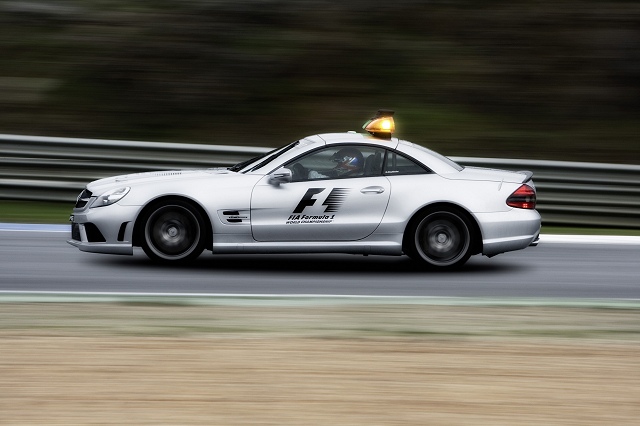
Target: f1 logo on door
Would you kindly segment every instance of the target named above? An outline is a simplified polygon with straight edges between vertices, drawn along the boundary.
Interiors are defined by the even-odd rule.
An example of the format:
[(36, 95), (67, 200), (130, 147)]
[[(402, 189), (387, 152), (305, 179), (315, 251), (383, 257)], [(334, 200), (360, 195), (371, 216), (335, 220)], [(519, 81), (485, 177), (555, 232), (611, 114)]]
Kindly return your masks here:
[[(390, 181), (384, 175), (362, 179), (344, 179), (339, 182), (301, 182), (290, 185), (284, 185), (284, 189), (267, 184), (255, 186), (251, 202), (251, 225), (253, 237), (257, 241), (271, 242), (278, 241), (304, 241), (308, 242), (333, 241), (355, 241), (370, 235), (379, 225), (383, 217), (389, 200), (390, 188)], [(370, 193), (362, 190), (374, 186), (384, 189)]]
[[(322, 204), (325, 208), (324, 213), (333, 213), (337, 212), (344, 202), (349, 192), (349, 188), (333, 188)], [(309, 188), (293, 211), (293, 214), (302, 213), (306, 207), (310, 207), (314, 205), (318, 199), (313, 197), (323, 192), (328, 188)]]

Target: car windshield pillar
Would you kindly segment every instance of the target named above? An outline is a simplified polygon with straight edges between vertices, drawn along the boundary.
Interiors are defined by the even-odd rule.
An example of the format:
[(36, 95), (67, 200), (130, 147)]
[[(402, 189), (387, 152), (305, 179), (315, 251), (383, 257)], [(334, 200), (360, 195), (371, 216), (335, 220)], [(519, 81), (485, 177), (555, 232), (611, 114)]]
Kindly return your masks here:
[(244, 165), (241, 169), (237, 170), (242, 173), (246, 173), (254, 171), (264, 166), (279, 156), (283, 154), (298, 145), (300, 141), (295, 141), (295, 142), (270, 152), (261, 157), (258, 158), (248, 164)]

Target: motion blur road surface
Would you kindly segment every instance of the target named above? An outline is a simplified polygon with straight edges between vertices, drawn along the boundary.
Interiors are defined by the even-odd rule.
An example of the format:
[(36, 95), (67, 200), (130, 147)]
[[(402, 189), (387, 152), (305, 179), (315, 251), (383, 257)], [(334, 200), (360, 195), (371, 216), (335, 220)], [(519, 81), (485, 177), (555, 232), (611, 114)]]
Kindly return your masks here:
[(66, 243), (67, 233), (10, 231), (0, 231), (0, 291), (122, 292), (293, 295), (436, 296), (440, 297), (640, 299), (640, 245), (545, 244), (491, 258), (474, 256), (461, 271), (445, 272), (420, 271), (407, 257), (337, 255), (235, 255), (213, 256), (207, 251), (192, 265), (180, 267), (166, 267), (152, 264), (141, 251), (132, 256), (119, 256), (83, 253)]

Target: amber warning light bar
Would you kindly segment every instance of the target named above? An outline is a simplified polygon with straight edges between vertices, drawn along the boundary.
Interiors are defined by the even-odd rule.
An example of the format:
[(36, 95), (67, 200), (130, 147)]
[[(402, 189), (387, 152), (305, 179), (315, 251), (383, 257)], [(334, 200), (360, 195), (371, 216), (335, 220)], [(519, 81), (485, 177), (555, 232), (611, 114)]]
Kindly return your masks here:
[(389, 110), (378, 110), (375, 116), (369, 120), (363, 125), (363, 129), (367, 131), (375, 137), (386, 139), (390, 139), (395, 129), (395, 125), (393, 117), (395, 111)]

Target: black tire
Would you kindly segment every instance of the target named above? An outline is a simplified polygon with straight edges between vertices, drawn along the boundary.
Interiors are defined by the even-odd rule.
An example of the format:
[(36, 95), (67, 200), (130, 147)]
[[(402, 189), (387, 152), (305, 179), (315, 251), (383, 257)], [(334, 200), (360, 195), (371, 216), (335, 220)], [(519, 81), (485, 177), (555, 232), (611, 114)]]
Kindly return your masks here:
[(190, 261), (198, 257), (204, 249), (206, 227), (201, 214), (191, 204), (181, 201), (169, 201), (162, 204), (158, 204), (150, 209), (142, 222), (142, 231), (141, 246), (148, 257), (156, 262), (179, 263)]
[(472, 249), (472, 232), (468, 219), (462, 214), (449, 210), (437, 210), (426, 212), (417, 218), (408, 229), (406, 237), (406, 249), (409, 256), (424, 265), (434, 269), (451, 269), (462, 266), (469, 259)]

